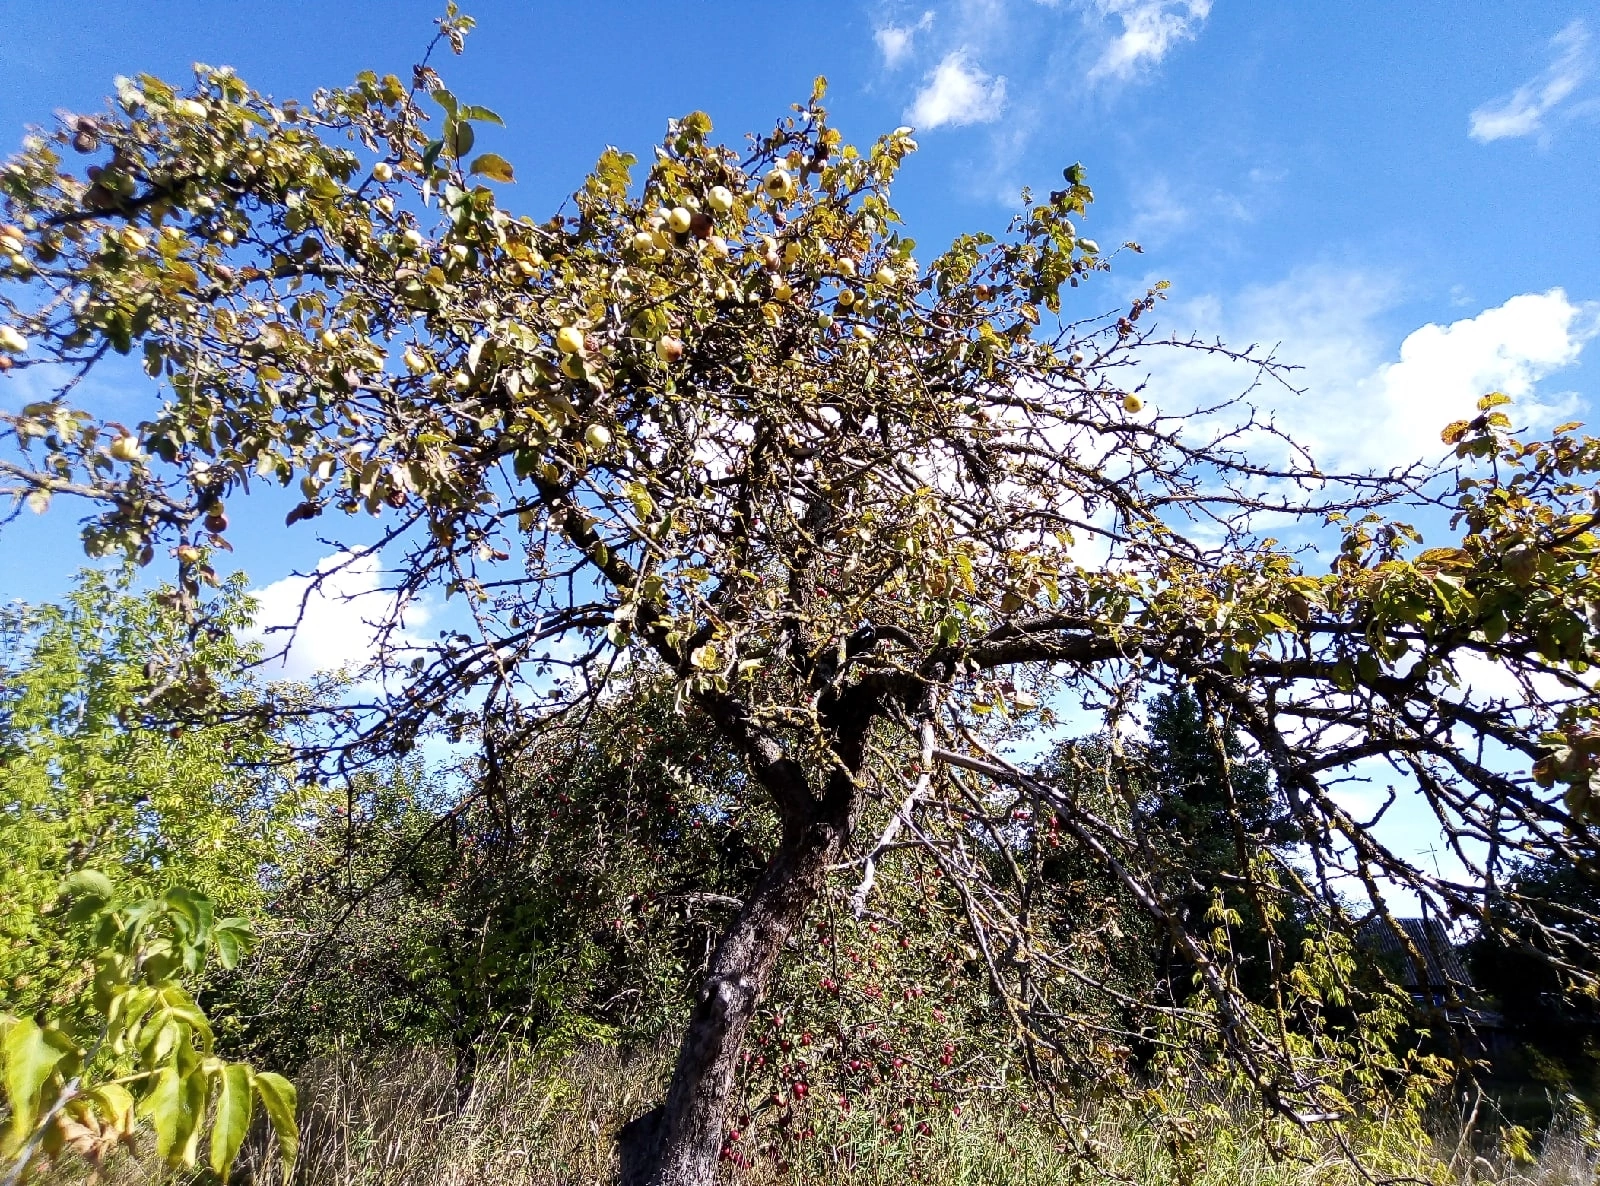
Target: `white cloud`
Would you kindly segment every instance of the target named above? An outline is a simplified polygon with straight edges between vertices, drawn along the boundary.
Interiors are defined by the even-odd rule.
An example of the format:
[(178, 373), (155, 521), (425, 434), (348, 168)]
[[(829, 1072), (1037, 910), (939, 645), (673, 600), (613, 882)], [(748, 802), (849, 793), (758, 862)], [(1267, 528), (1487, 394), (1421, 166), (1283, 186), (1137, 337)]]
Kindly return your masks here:
[(1194, 38), (1210, 11), (1212, 0), (1094, 0), (1095, 7), (1104, 15), (1120, 18), (1122, 30), (1105, 48), (1090, 72), (1090, 80), (1112, 78), (1122, 80), (1130, 78), (1144, 66), (1159, 64), (1177, 42)]
[(1572, 22), (1552, 39), (1553, 58), (1549, 66), (1537, 76), (1520, 86), (1509, 95), (1478, 107), (1470, 115), (1470, 136), (1480, 142), (1534, 135), (1544, 130), (1546, 118), (1556, 112), (1587, 78), (1592, 68), (1588, 48), (1589, 35), (1585, 23), (1580, 19)]
[[(1575, 364), (1600, 327), (1596, 305), (1573, 302), (1562, 289), (1516, 295), (1502, 304), (1448, 324), (1426, 324), (1404, 336), (1396, 353), (1382, 320), (1397, 299), (1393, 281), (1381, 275), (1337, 269), (1309, 269), (1274, 284), (1252, 288), (1225, 302), (1212, 296), (1188, 302), (1164, 316), (1174, 328), (1238, 346), (1258, 343), (1283, 363), (1301, 367), (1290, 379), (1304, 394), (1269, 385), (1255, 390), (1250, 398), (1305, 447), (1325, 470), (1394, 467), (1439, 458), (1447, 451), (1438, 434), (1449, 421), (1474, 416), (1477, 399), (1493, 389), (1513, 396), (1512, 419), (1536, 432), (1572, 415), (1580, 400), (1574, 393), (1544, 390), (1542, 381)], [(1240, 391), (1255, 376), (1218, 355), (1181, 353), (1156, 361), (1150, 397), (1166, 411), (1180, 412)]]
[(1503, 304), (1445, 326), (1430, 323), (1412, 332), (1401, 345), (1399, 361), (1384, 365), (1373, 378), (1368, 403), (1380, 412), (1382, 446), (1367, 452), (1395, 457), (1437, 454), (1442, 448), (1438, 435), (1443, 425), (1454, 419), (1472, 418), (1477, 398), (1491, 390), (1503, 391), (1514, 399), (1513, 418), (1534, 427), (1546, 427), (1573, 411), (1576, 398), (1569, 393), (1542, 394), (1535, 391), (1538, 381), (1575, 363), (1586, 341), (1594, 335), (1593, 315), (1572, 303), (1561, 288), (1515, 296)]
[[(264, 664), (263, 673), (273, 679), (303, 680), (321, 672), (361, 669), (374, 655), (380, 625), (396, 611), (394, 594), (384, 590), (381, 566), (377, 556), (340, 553), (324, 558), (316, 567), (322, 583), (307, 597), (313, 578), (295, 574), (254, 591), (258, 611), (250, 636), (262, 643), (267, 656), (276, 655), (289, 643), (287, 653)], [(421, 606), (407, 606), (404, 617), (407, 626), (420, 625), (428, 616)], [(292, 641), (286, 628), (296, 626)]]
[(949, 53), (928, 76), (925, 86), (918, 93), (906, 113), (907, 121), (920, 130), (927, 131), (947, 124), (962, 125), (991, 122), (998, 117), (1005, 103), (1006, 81), (1004, 77), (991, 77), (974, 65), (969, 65), (965, 52), (960, 50)]
[(919, 32), (927, 30), (933, 22), (933, 12), (927, 10), (916, 24), (882, 26), (876, 30), (874, 36), (888, 68), (893, 69), (900, 65), (911, 53), (915, 36)]

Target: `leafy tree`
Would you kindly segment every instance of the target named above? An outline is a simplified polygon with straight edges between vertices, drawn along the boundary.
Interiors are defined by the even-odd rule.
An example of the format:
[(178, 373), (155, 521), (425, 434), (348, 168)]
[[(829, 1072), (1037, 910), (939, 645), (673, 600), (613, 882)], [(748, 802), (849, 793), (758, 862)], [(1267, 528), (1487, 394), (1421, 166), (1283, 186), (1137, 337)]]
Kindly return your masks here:
[(205, 1129), (210, 1128), (208, 1165), (225, 1179), (249, 1131), (254, 1101), (260, 1101), (276, 1134), (286, 1173), (297, 1155), (296, 1092), (287, 1079), (217, 1057), (211, 1025), (184, 983), (199, 976), (213, 950), (223, 966), (232, 966), (253, 938), (242, 918), (216, 918), (210, 900), (184, 887), (172, 887), (156, 899), (120, 899), (108, 877), (83, 869), (64, 882), (62, 923), (85, 933), (93, 952), (92, 979), (77, 986), (78, 997), (61, 1013), (41, 1012), (29, 1017), (0, 1014), (0, 1062), (9, 1123), (0, 1148), (6, 1186), (26, 1179), (41, 1154), (53, 1160), (70, 1148), (97, 1169), (121, 1146), (137, 1146), (136, 1120), (147, 1117), (155, 1130), (157, 1155), (171, 1166), (195, 1167)]
[(253, 915), (263, 906), (263, 876), (283, 854), (284, 828), (295, 806), (268, 765), (281, 751), (270, 735), (250, 722), (175, 728), (148, 673), (164, 668), (190, 692), (197, 682), (227, 678), (229, 697), (253, 696), (251, 689), (233, 686), (232, 674), (251, 657), (235, 634), (250, 622), (241, 580), (221, 588), (209, 627), (193, 635), (175, 609), (172, 589), (136, 594), (122, 578), (87, 570), (62, 604), (0, 607), (0, 828), (0, 845), (8, 855), (0, 879), (6, 909), (0, 919), (0, 974), (9, 984), (8, 998), (28, 1009), (62, 992), (72, 995), (86, 951), (63, 947), (86, 933), (55, 931), (42, 916), (65, 876), (86, 867), (114, 873), (130, 894), (154, 896), (179, 883), (203, 893), (230, 914)]
[(1520, 866), (1502, 888), (1508, 898), (1535, 904), (1533, 921), (1514, 908), (1490, 907), (1492, 925), (1483, 927), (1468, 948), (1474, 984), (1494, 998), (1508, 1029), (1524, 1043), (1534, 1075), (1561, 1089), (1576, 1089), (1592, 1097), (1600, 1091), (1600, 1004), (1586, 988), (1584, 972), (1590, 953), (1600, 946), (1600, 926), (1596, 925), (1600, 893), (1592, 870), (1549, 859)]
[[(225, 503), (257, 480), (299, 489), (289, 527), (331, 512), (377, 515), (398, 606), (431, 589), (461, 600), (457, 624), (431, 646), (386, 623), (375, 693), (338, 708), (318, 754), (335, 766), (394, 757), (432, 730), (480, 740), (489, 777), (526, 736), (603, 698), (608, 672), (664, 672), (746, 763), (736, 794), (759, 797), (776, 818), (776, 843), (705, 966), (664, 1105), (626, 1133), (630, 1177), (672, 1185), (709, 1182), (726, 1138), (741, 1049), (784, 951), (843, 864), (861, 874), (861, 910), (890, 854), (918, 845), (949, 883), (997, 1007), (1041, 1069), (1066, 1061), (1122, 1090), (1133, 1058), (1125, 1043), (1058, 1001), (1072, 962), (1034, 923), (1039, 862), (1006, 859), (1005, 830), (1027, 809), (1111, 873), (1193, 969), (1205, 1008), (1158, 1015), (1181, 1048), (1226, 1052), (1269, 1106), (1306, 1124), (1358, 1113), (1382, 1079), (1381, 1042), (1339, 1036), (1318, 1021), (1348, 966), (1339, 891), (1400, 882), (1453, 912), (1480, 915), (1502, 865), (1519, 852), (1592, 853), (1599, 705), (1584, 674), (1596, 657), (1593, 484), (1600, 444), (1567, 426), (1542, 443), (1517, 441), (1498, 394), (1444, 432), (1454, 470), (1329, 475), (1237, 403), (1188, 426), (1182, 391), (1143, 391), (1133, 370), (1150, 348), (1225, 349), (1163, 339), (1153, 323), (1161, 288), (1098, 317), (1067, 295), (1109, 264), (1081, 228), (1092, 194), (1078, 165), (999, 236), (964, 235), (924, 267), (890, 202), (890, 182), (916, 141), (902, 128), (861, 149), (846, 145), (815, 94), (742, 153), (717, 145), (701, 112), (674, 122), (638, 180), (631, 155), (609, 148), (564, 212), (543, 222), (509, 213), (495, 195), (513, 169), (474, 141), (498, 117), (455, 98), (426, 62), (410, 82), (367, 74), (306, 104), (270, 101), (226, 70), (202, 69), (186, 90), (147, 76), (121, 82), (115, 108), (37, 135), (3, 168), (4, 335), (12, 372), (64, 376), (56, 395), (6, 417), (0, 486), (37, 511), (62, 494), (97, 500), (85, 546), (145, 561), (173, 548), (183, 609), (203, 621), (210, 550), (229, 542)], [(1306, 847), (1303, 868), (1251, 854), (1242, 888), (1281, 914), (1298, 897), (1317, 928), (1310, 950), (1262, 1006), (1243, 992), (1226, 944), (1192, 931), (1120, 815), (1006, 761), (1003, 747), (1048, 697), (1081, 700), (1116, 738), (1128, 705), (1180, 681), (1194, 688), (1209, 729), (1270, 764)], [(1343, 806), (1331, 783), (1362, 761), (1386, 761), (1457, 841), (1463, 876), (1417, 870)], [(76, 400), (71, 379), (111, 352), (139, 352), (167, 398), (134, 428), (109, 423)], [(1341, 541), (1331, 572), (1308, 571), (1283, 526), (1331, 522)], [(1090, 771), (1117, 804), (1136, 787), (1134, 766), (1114, 744)], [(1449, 507), (1455, 519), (1435, 548), (1396, 516), (1416, 505)], [(1462, 677), (1484, 659), (1520, 685), (1520, 703), (1487, 697)], [(469, 22), (451, 12), (441, 32), (457, 48)]]
[[(1259, 756), (1245, 758), (1241, 739), (1234, 733), (1213, 733), (1199, 700), (1185, 688), (1160, 695), (1149, 703), (1149, 740), (1146, 752), (1153, 792), (1146, 825), (1175, 850), (1174, 873), (1180, 882), (1168, 891), (1189, 931), (1207, 930), (1217, 914), (1238, 920), (1225, 941), (1233, 948), (1243, 981), (1258, 1000), (1269, 991), (1276, 962), (1293, 958), (1304, 935), (1295, 918), (1278, 918), (1267, 926), (1271, 908), (1253, 899), (1249, 867), (1253, 859), (1286, 860), (1298, 835), (1294, 822), (1272, 784), (1269, 764)], [(1183, 974), (1184, 963), (1169, 942), (1164, 944), (1167, 976), (1174, 981)], [(1292, 898), (1283, 905), (1291, 913), (1301, 906)]]
[(223, 990), (231, 1010), (248, 1019), (245, 1041), (257, 1058), (291, 1066), (337, 1042), (389, 1043), (443, 1039), (455, 1050), (464, 1086), (482, 1043), (510, 1036), (547, 1050), (581, 1038), (648, 1038), (662, 1033), (686, 1002), (685, 986), (760, 868), (766, 822), (733, 813), (746, 802), (740, 760), (697, 713), (676, 711), (670, 686), (655, 679), (618, 691), (582, 717), (538, 733), (524, 750), (506, 757), (497, 783), (456, 789), (409, 763), (399, 770), (354, 777), (347, 796), (331, 797), (285, 863), (291, 871), (269, 905), (274, 928), (298, 940), (264, 945)]

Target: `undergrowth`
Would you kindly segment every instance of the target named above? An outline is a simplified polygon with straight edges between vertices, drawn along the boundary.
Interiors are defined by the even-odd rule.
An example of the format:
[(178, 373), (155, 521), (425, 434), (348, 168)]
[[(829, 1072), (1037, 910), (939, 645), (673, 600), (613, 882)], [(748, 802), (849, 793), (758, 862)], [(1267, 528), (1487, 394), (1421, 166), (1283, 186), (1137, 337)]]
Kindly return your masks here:
[[(553, 1061), (503, 1055), (482, 1062), (463, 1101), (449, 1057), (425, 1050), (321, 1059), (299, 1074), (302, 1144), (292, 1186), (607, 1186), (613, 1171), (615, 1131), (659, 1097), (667, 1061), (661, 1054), (624, 1055), (611, 1047), (590, 1047)], [(1185, 1186), (1346, 1186), (1368, 1181), (1344, 1155), (1306, 1145), (1275, 1154), (1247, 1107), (1227, 1107), (1197, 1086), (1190, 1111), (1178, 1116), (1125, 1100), (1098, 1108), (1079, 1131), (1066, 1135), (1013, 1096), (969, 1100), (955, 1113), (899, 1131), (872, 1117), (818, 1105), (785, 1118), (767, 1113), (729, 1148), (742, 1154), (723, 1165), (729, 1186), (1053, 1186), (1098, 1180)], [(1600, 1181), (1600, 1147), (1592, 1118), (1569, 1108), (1537, 1143), (1521, 1130), (1499, 1130), (1480, 1115), (1442, 1115), (1426, 1145), (1368, 1124), (1351, 1135), (1351, 1150), (1395, 1179), (1444, 1184), (1495, 1183), (1501, 1186), (1596, 1186)], [(286, 1186), (264, 1134), (255, 1134), (233, 1179), (261, 1186)], [(99, 1175), (105, 1186), (131, 1186), (161, 1179), (149, 1159), (124, 1159)], [(44, 1179), (65, 1186), (87, 1181), (92, 1167), (63, 1163)]]

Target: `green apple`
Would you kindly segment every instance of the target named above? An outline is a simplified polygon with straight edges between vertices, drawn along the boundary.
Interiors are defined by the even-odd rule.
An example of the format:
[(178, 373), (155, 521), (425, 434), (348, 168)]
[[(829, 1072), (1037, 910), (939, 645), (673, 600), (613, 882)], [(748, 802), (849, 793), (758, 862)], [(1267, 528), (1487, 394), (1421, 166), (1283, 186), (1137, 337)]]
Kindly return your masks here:
[(677, 234), (687, 233), (692, 223), (692, 213), (685, 207), (679, 206), (672, 209), (668, 214), (666, 224), (671, 231)]
[(14, 327), (9, 325), (0, 325), (0, 349), (8, 353), (18, 354), (26, 352), (29, 346), (28, 339)]
[(1124, 394), (1122, 401), (1122, 406), (1125, 411), (1130, 414), (1135, 414), (1141, 411), (1144, 405), (1144, 401), (1138, 396), (1132, 393)]
[(773, 168), (766, 176), (763, 183), (766, 193), (774, 198), (785, 199), (791, 197), (795, 189), (795, 184), (792, 174), (782, 166)]
[(641, 255), (647, 256), (652, 255), (656, 252), (656, 244), (654, 236), (648, 231), (642, 230), (635, 233), (631, 239), (631, 245), (634, 251)]
[(707, 196), (707, 201), (711, 209), (719, 213), (726, 213), (732, 209), (734, 202), (734, 196), (728, 188), (719, 185), (712, 187)]
[(112, 457), (118, 461), (129, 462), (136, 460), (140, 457), (140, 448), (138, 438), (131, 434), (125, 434), (117, 437), (112, 443), (109, 450)]
[(422, 374), (429, 369), (428, 359), (414, 348), (408, 347), (403, 354), (403, 361), (408, 371), (414, 374)]
[(585, 346), (583, 332), (576, 327), (568, 326), (562, 328), (558, 333), (556, 339), (556, 347), (562, 354), (571, 355), (577, 355), (583, 353)]
[(379, 162), (373, 167), (372, 176), (381, 183), (386, 183), (392, 180), (394, 175), (393, 168), (386, 162)]
[(596, 450), (603, 450), (611, 444), (612, 436), (610, 430), (603, 425), (594, 424), (587, 427), (584, 434), (584, 438), (589, 447)]

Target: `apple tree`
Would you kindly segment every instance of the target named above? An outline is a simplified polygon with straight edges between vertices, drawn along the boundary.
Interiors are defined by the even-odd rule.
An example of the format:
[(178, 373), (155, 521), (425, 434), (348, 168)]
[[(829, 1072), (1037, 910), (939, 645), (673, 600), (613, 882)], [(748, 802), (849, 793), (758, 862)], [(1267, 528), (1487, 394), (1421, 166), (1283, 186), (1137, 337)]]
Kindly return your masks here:
[[(317, 579), (379, 556), (396, 608), (377, 632), (376, 674), (326, 717), (313, 757), (339, 770), (406, 752), (431, 732), (478, 741), (489, 787), (525, 738), (589, 705), (628, 672), (662, 671), (743, 758), (746, 793), (775, 815), (777, 840), (702, 971), (664, 1103), (624, 1132), (627, 1173), (640, 1183), (708, 1183), (724, 1146), (740, 1050), (787, 943), (842, 876), (855, 912), (911, 850), (952, 889), (974, 958), (1041, 1078), (1065, 1064), (1113, 1075), (1131, 1058), (1125, 1035), (1064, 1004), (1080, 984), (1072, 949), (1033, 916), (1039, 838), (1052, 831), (1115, 878), (1190, 968), (1198, 995), (1157, 1009), (1183, 1041), (1224, 1051), (1269, 1108), (1299, 1124), (1336, 1123), (1361, 1104), (1348, 1076), (1365, 1056), (1328, 1030), (1318, 1003), (1337, 1000), (1354, 894), (1378, 913), (1400, 885), (1458, 917), (1518, 906), (1501, 875), (1517, 854), (1592, 859), (1597, 755), (1595, 489), (1600, 443), (1568, 426), (1543, 442), (1519, 441), (1499, 396), (1445, 431), (1455, 463), (1391, 474), (1327, 474), (1243, 401), (1207, 409), (1143, 382), (1152, 350), (1208, 350), (1272, 378), (1271, 359), (1161, 334), (1158, 287), (1102, 314), (1082, 303), (1113, 254), (1081, 233), (1092, 194), (1078, 165), (995, 236), (975, 232), (921, 258), (890, 201), (891, 180), (917, 143), (905, 127), (856, 148), (828, 121), (822, 90), (738, 149), (717, 143), (704, 113), (678, 118), (644, 161), (609, 147), (569, 202), (542, 220), (507, 208), (513, 165), (476, 144), (499, 117), (452, 94), (426, 60), (408, 79), (370, 74), (299, 104), (259, 95), (227, 69), (199, 68), (191, 85), (124, 78), (109, 109), (33, 133), (0, 172), (0, 351), (33, 399), (0, 421), (0, 489), (34, 512), (70, 495), (88, 501), (82, 539), (92, 554), (175, 562), (185, 609), (203, 623), (215, 554), (238, 545), (226, 508), (259, 485), (291, 492), (286, 531), (347, 515), (370, 525)], [(1225, 774), (1238, 761), (1265, 761), (1303, 839), (1292, 859), (1271, 851), (1237, 810), (1235, 891), (1266, 926), (1292, 912), (1322, 926), (1323, 959), (1301, 960), (1263, 1005), (1240, 992), (1225, 909), (1196, 929), (1175, 906), (1160, 847), (1127, 826), (1136, 751), (1113, 745), (1080, 751), (1073, 779), (1042, 778), (1005, 756), (1016, 727), (1067, 707), (1093, 715), (1113, 743), (1147, 694), (1182, 687), (1193, 693)], [(1455, 858), (1448, 872), (1418, 868), (1339, 792), (1341, 780), (1376, 766), (1436, 818)], [(136, 424), (99, 416), (80, 380), (120, 355), (138, 359), (162, 392)], [(433, 644), (402, 629), (403, 606), (432, 593), (450, 599), (449, 629)], [(1282, 538), (1331, 540), (1332, 567)], [(1448, 523), (1427, 548), (1407, 518)], [(457, 48), (469, 22), (451, 12), (440, 33)]]

